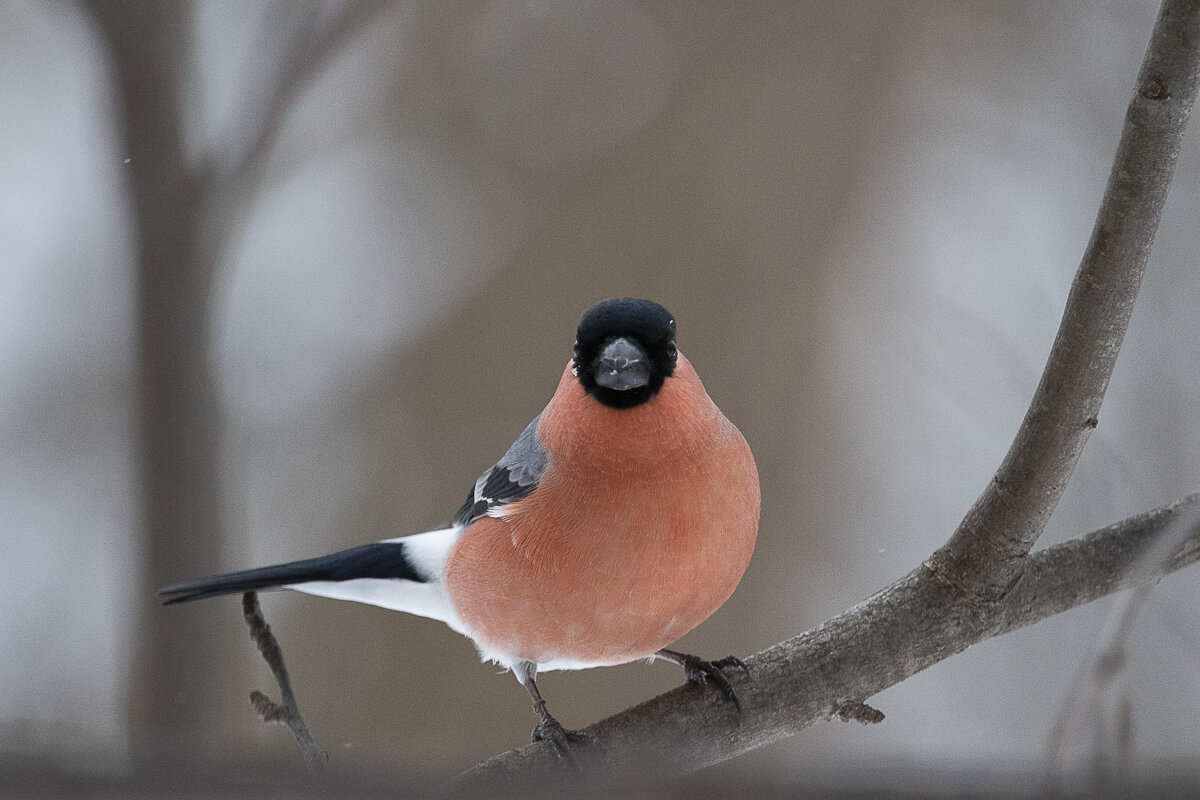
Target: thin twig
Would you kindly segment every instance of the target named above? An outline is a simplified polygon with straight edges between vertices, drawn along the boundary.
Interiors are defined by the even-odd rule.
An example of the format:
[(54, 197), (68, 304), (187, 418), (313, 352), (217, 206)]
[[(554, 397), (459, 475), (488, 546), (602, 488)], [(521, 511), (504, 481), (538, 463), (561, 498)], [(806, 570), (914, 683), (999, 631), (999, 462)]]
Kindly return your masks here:
[(328, 758), (327, 753), (315, 743), (300, 712), (283, 658), (281, 649), (262, 613), (256, 591), (243, 593), (243, 616), (250, 630), (250, 635), (273, 674), (281, 692), (282, 704), (276, 704), (260, 691), (251, 691), (250, 703), (265, 723), (286, 725), (292, 733), (311, 773), (316, 777), (323, 774)]
[(1184, 523), (1167, 527), (1134, 570), (1138, 586), (1113, 607), (1097, 640), (1097, 645), (1078, 671), (1052, 727), (1047, 746), (1047, 792), (1054, 795), (1063, 789), (1067, 767), (1067, 752), (1072, 734), (1091, 737), (1092, 756), (1092, 790), (1111, 787), (1121, 768), (1127, 766), (1132, 708), (1127, 695), (1122, 693), (1122, 681), (1128, 661), (1129, 641), (1133, 634), (1137, 617), (1149, 599), (1160, 564), (1172, 557), (1193, 531)]
[[(280, 46), (278, 55), (269, 68), (258, 65), (242, 112), (233, 116), (239, 126), (245, 126), (249, 133), (241, 149), (229, 145), (239, 139), (231, 132), (219, 140), (233, 155), (227, 158), (213, 151), (204, 155), (194, 169), (198, 181), (205, 191), (202, 212), (209, 238), (205, 243), (209, 259), (214, 263), (224, 260), (249, 223), (251, 209), (266, 187), (267, 166), (284, 123), (298, 100), (355, 38), (390, 5), (382, 0), (344, 0), (323, 24), (317, 19), (321, 6), (308, 6), (309, 18)], [(293, 4), (280, 4), (290, 9)]]
[(843, 704), (834, 710), (834, 718), (846, 722), (858, 722), (865, 725), (879, 724), (884, 721), (885, 717), (884, 713), (861, 701), (854, 701)]
[(1121, 729), (1124, 709), (1128, 707), (1120, 690), (1120, 680), (1127, 663), (1126, 644), (1136, 616), (1152, 587), (1143, 584), (1125, 596), (1110, 615), (1093, 655), (1077, 672), (1067, 696), (1056, 718), (1048, 740), (1048, 771), (1046, 791), (1047, 796), (1057, 796), (1064, 790), (1069, 733), (1080, 728), (1093, 737), (1093, 758), (1092, 791), (1112, 790), (1113, 776), (1122, 754)]

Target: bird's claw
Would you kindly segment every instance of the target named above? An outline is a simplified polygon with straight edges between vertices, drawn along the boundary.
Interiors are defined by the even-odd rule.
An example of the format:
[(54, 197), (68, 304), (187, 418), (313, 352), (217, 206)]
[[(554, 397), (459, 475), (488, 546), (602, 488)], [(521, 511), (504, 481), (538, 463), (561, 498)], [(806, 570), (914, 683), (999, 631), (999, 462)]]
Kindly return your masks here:
[(749, 667), (740, 659), (731, 655), (712, 662), (714, 666), (723, 669), (730, 667), (736, 667), (742, 670), (747, 678), (752, 678)]
[(697, 656), (684, 656), (682, 665), (684, 669), (686, 678), (690, 682), (698, 685), (703, 689), (711, 682), (719, 689), (727, 700), (732, 702), (740, 721), (743, 711), (742, 706), (732, 683), (722, 670), (726, 667), (738, 667), (750, 678), (750, 672), (746, 664), (736, 657), (729, 656), (716, 661), (705, 661)]
[(547, 717), (533, 729), (531, 742), (546, 741), (551, 743), (558, 758), (577, 770), (583, 769), (578, 756), (581, 749), (593, 749), (600, 753), (604, 751), (603, 745), (595, 735), (589, 732), (565, 729), (554, 717)]

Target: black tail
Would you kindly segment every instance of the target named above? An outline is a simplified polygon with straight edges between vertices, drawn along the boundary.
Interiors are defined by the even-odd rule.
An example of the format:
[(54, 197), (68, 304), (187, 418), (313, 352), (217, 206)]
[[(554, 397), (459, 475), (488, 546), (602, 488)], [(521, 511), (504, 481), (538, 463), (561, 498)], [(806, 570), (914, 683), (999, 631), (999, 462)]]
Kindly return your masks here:
[(158, 590), (166, 605), (220, 595), (279, 588), (295, 584), (313, 581), (343, 581), (361, 578), (393, 578), (427, 583), (431, 577), (419, 573), (407, 557), (405, 545), (399, 541), (367, 545), (321, 557), (215, 576), (197, 581), (169, 586)]

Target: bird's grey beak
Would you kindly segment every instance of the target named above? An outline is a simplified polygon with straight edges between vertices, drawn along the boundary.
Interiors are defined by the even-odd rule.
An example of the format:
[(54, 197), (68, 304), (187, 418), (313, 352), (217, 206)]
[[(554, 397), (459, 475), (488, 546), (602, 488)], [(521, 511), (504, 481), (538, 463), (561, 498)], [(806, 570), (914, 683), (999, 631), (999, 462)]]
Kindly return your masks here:
[(595, 380), (597, 384), (619, 392), (646, 386), (649, 382), (650, 367), (645, 352), (635, 343), (624, 337), (619, 337), (606, 344), (594, 363)]

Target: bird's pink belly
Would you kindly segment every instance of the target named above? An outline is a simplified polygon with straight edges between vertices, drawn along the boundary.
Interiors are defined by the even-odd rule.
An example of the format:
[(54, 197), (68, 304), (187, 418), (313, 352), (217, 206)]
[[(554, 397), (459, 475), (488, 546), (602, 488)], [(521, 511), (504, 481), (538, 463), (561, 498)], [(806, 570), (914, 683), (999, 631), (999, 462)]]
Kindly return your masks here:
[[(457, 614), (485, 651), (541, 663), (564, 660), (591, 665), (618, 664), (644, 658), (675, 641), (709, 617), (733, 592), (748, 562), (757, 520), (746, 520), (738, 530), (720, 532), (731, 541), (692, 551), (682, 551), (677, 547), (646, 553), (647, 546), (630, 547), (630, 537), (603, 532), (614, 541), (600, 540), (610, 546), (572, 547), (573, 542), (596, 542), (597, 531), (541, 547), (521, 547), (519, 525), (516, 538), (508, 520), (488, 518), (474, 523), (447, 560), (446, 585)], [(650, 547), (662, 544), (661, 538), (647, 538)]]

